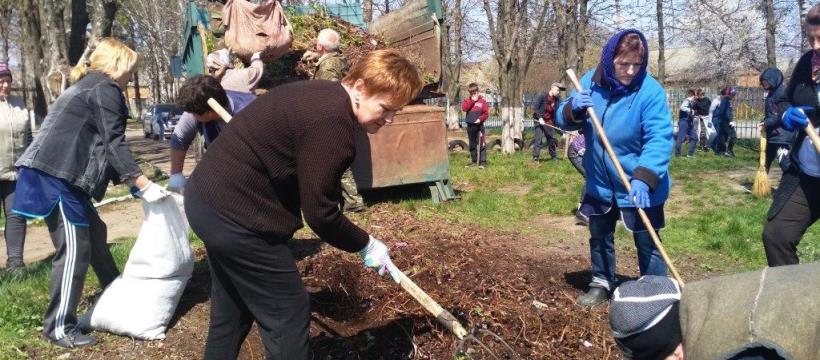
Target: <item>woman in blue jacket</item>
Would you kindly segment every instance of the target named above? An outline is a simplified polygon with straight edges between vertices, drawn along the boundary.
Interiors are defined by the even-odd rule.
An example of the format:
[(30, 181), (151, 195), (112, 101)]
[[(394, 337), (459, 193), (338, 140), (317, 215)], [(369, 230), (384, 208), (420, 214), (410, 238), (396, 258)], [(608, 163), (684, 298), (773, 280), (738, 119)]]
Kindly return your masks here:
[[(671, 184), (668, 169), (673, 147), (671, 116), (662, 86), (652, 77), (647, 74), (648, 46), (642, 33), (632, 28), (616, 33), (606, 44), (598, 67), (581, 77), (583, 92), (574, 91), (569, 99), (562, 103), (557, 112), (558, 125), (567, 130), (583, 128), (587, 149), (582, 162), (587, 176), (586, 193), (581, 207), (591, 214), (589, 221), (592, 279), (589, 291), (578, 299), (578, 305), (592, 306), (604, 302), (615, 283), (615, 257), (614, 236), (616, 223), (620, 218), (628, 230), (632, 232), (638, 253), (640, 275), (666, 275), (666, 265), (637, 214), (636, 207), (646, 210), (655, 229), (663, 228), (664, 224), (663, 204), (667, 200)], [(603, 127), (617, 157), (631, 181), (632, 191), (628, 193), (585, 111), (591, 106), (599, 116)]]

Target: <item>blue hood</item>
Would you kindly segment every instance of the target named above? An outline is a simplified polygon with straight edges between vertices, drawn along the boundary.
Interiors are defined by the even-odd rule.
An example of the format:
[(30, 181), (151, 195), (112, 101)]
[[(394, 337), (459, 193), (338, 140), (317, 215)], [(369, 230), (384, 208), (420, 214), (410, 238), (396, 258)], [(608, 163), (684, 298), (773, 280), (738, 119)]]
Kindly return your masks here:
[[(596, 71), (595, 78), (596, 82), (612, 91), (612, 95), (616, 97), (622, 96), (635, 91), (640, 88), (647, 74), (649, 48), (645, 37), (639, 30), (633, 29), (626, 29), (617, 33), (610, 38), (603, 49), (598, 67)], [(618, 44), (623, 37), (633, 33), (638, 34), (645, 49), (641, 68), (630, 84), (625, 85), (620, 83), (615, 76), (614, 61), (615, 55), (617, 51)]]

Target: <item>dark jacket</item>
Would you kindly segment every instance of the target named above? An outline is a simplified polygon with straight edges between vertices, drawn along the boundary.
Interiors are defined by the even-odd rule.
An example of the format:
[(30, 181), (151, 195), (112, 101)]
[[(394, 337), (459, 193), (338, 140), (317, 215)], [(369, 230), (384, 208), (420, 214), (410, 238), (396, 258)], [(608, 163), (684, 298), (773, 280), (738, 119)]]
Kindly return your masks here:
[(128, 114), (126, 103), (121, 89), (117, 83), (102, 73), (91, 72), (64, 92), (51, 107), (38, 134), (16, 165), (37, 169), (47, 174), (63, 180), (99, 201), (104, 197), (109, 181), (137, 177), (142, 173), (133, 158), (125, 139), (126, 118)]
[(356, 153), (355, 140), (358, 124), (347, 92), (339, 82), (314, 80), (295, 82), (279, 86), (261, 96), (236, 115), (210, 146), (207, 153), (192, 174), (186, 191), (194, 191), (216, 212), (234, 223), (271, 241), (287, 241), (305, 222), (323, 240), (340, 249), (350, 252), (362, 250), (369, 241), (369, 234), (351, 222), (340, 212), (338, 204), (341, 200), (340, 178), (351, 165)]
[[(809, 117), (813, 126), (820, 126), (820, 108), (820, 101), (818, 101), (818, 95), (814, 87), (815, 85), (811, 75), (812, 65), (812, 55), (813, 51), (809, 51), (802, 56), (795, 67), (785, 92), (786, 102), (779, 109), (778, 118), (782, 119), (783, 115), (789, 106), (810, 106), (816, 110), (809, 113)], [(793, 143), (792, 149), (799, 149), (806, 137), (805, 131), (801, 130), (795, 133), (795, 139)], [(797, 167), (796, 158), (798, 151), (792, 151), (790, 154), (790, 163)]]
[(536, 101), (534, 106), (534, 110), (533, 119), (537, 121), (539, 118), (543, 118), (546, 123), (554, 126), (555, 122), (555, 112), (560, 104), (561, 100), (560, 96), (554, 96), (552, 103), (552, 112), (547, 111), (547, 106), (549, 103), (549, 93), (544, 93), (538, 97)]
[[(802, 56), (795, 67), (785, 92), (786, 102), (779, 106), (778, 119), (782, 119), (783, 115), (789, 106), (808, 106), (816, 109), (820, 108), (820, 103), (811, 74), (812, 66), (812, 49)], [(773, 202), (767, 215), (768, 220), (773, 219), (786, 204), (793, 193), (800, 185), (800, 178), (808, 175), (802, 174), (797, 159), (798, 150), (807, 136), (805, 130), (795, 131), (795, 138), (791, 148), (795, 150), (789, 153), (789, 157), (783, 160), (782, 167), (786, 170), (783, 175), (779, 187), (773, 195)], [(820, 126), (820, 111), (812, 111), (807, 114), (814, 127)]]
[(764, 108), (764, 124), (766, 131), (766, 136), (769, 143), (773, 144), (790, 145), (794, 140), (794, 133), (782, 128), (782, 121), (780, 116), (781, 107), (787, 105), (786, 92), (786, 86), (785, 86), (782, 72), (776, 68), (767, 68), (761, 75), (761, 79), (764, 80), (772, 86), (769, 91), (765, 99)]
[(476, 124), (478, 120), (478, 124), (483, 124), (487, 119), (489, 115), (489, 106), (485, 99), (481, 96), (478, 96), (478, 100), (474, 101), (469, 97), (463, 100), (462, 105), (462, 109), (466, 114), (465, 121), (466, 119), (467, 124)]
[(711, 103), (711, 99), (705, 97), (695, 99), (692, 108), (696, 116), (708, 116)]
[(713, 121), (714, 121), (720, 124), (733, 122), (733, 108), (731, 103), (731, 99), (727, 96), (723, 96), (720, 101), (720, 103), (713, 113)]

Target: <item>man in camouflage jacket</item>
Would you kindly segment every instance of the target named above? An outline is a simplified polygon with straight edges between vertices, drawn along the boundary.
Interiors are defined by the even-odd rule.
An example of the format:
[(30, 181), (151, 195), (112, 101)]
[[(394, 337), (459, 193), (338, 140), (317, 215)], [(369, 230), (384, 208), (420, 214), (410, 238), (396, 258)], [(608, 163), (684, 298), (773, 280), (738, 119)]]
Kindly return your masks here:
[[(309, 51), (305, 53), (304, 59), (318, 58), (315, 68), (313, 79), (317, 80), (340, 81), (348, 71), (349, 66), (346, 57), (340, 52), (340, 35), (335, 31), (331, 29), (322, 29), (317, 36), (316, 52)], [(359, 212), (365, 209), (363, 199), (358, 192), (357, 187), (351, 169), (348, 168), (344, 173), (341, 180), (342, 192), (344, 202), (343, 207), (343, 211)]]

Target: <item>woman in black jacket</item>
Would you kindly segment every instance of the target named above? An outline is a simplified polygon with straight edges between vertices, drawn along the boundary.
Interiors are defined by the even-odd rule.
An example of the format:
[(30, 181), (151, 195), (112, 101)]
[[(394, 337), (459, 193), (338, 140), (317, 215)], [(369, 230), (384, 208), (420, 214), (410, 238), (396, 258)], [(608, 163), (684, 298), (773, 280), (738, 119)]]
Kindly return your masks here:
[(820, 123), (820, 3), (810, 9), (805, 18), (805, 31), (812, 49), (801, 57), (794, 70), (785, 94), (790, 107), (784, 107), (779, 117), (784, 129), (796, 131), (796, 135), (791, 152), (784, 165), (785, 170), (780, 185), (773, 196), (773, 202), (769, 210), (763, 234), (763, 241), (769, 266), (798, 264), (797, 247), (804, 233), (820, 216), (820, 155), (806, 134), (805, 129), (809, 121), (817, 128)]
[(761, 74), (759, 79), (761, 86), (768, 91), (765, 101), (764, 108), (764, 120), (759, 124), (764, 128), (767, 140), (765, 164), (766, 171), (768, 172), (772, 162), (776, 157), (782, 166), (784, 158), (787, 157), (791, 144), (794, 140), (794, 132), (782, 128), (782, 121), (780, 116), (787, 105), (785, 95), (786, 88), (783, 75), (781, 71), (775, 67), (771, 67), (764, 70)]
[(148, 180), (134, 161), (125, 139), (127, 108), (122, 90), (130, 80), (137, 62), (137, 53), (115, 39), (105, 39), (96, 45), (87, 62), (82, 62), (72, 70), (72, 81), (76, 83), (66, 90), (52, 105), (39, 133), (18, 162), (17, 196), (12, 211), (27, 217), (44, 218), (56, 249), (53, 259), (50, 299), (43, 326), (43, 337), (59, 346), (69, 348), (93, 345), (95, 340), (77, 329), (76, 308), (81, 298), (83, 286), (89, 264), (93, 267), (101, 287), (105, 288), (120, 274), (106, 245), (106, 227), (92, 205), (91, 199), (101, 200), (104, 196), (109, 182), (125, 182), (132, 186), (132, 193), (149, 202), (160, 200), (167, 195), (164, 189)]

